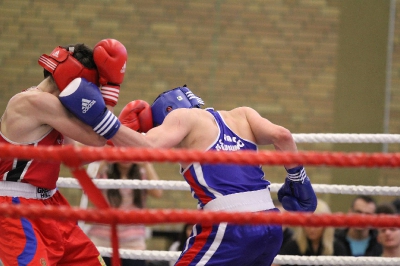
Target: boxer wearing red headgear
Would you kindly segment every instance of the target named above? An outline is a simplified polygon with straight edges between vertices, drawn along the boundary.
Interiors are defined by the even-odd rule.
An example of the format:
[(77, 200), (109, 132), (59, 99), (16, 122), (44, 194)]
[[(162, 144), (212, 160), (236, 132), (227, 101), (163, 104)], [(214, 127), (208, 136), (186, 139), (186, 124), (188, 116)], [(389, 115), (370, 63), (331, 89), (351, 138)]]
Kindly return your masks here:
[[(58, 47), (49, 56), (43, 55), (40, 60), (40, 64), (44, 67), (45, 78), (37, 85), (13, 96), (9, 101), (0, 121), (0, 143), (18, 146), (59, 146), (71, 139), (75, 140), (85, 145), (96, 146), (105, 146), (106, 138), (101, 137), (89, 126), (79, 120), (64, 108), (59, 99), (59, 95), (76, 76), (84, 76), (97, 84), (98, 77), (91, 49), (81, 44), (63, 47)], [(37, 219), (2, 217), (0, 225), (0, 260), (6, 265), (105, 265), (97, 248), (74, 221), (61, 221), (38, 217)], [(41, 207), (50, 206), (69, 207), (68, 202), (56, 188), (56, 183), (59, 176), (60, 162), (45, 162), (41, 160), (22, 160), (16, 158), (12, 159), (0, 159), (0, 204), (15, 204)], [(87, 112), (91, 105), (80, 101), (79, 106), (82, 111), (82, 104)], [(106, 135), (112, 134), (112, 130), (105, 131), (101, 130)], [(101, 93), (96, 85), (90, 83), (96, 90)], [(109, 122), (118, 123), (113, 120), (105, 120)]]
[[(63, 47), (59, 46), (54, 49), (49, 55), (44, 54), (39, 58), (38, 62), (48, 73), (52, 75), (60, 91), (63, 91), (66, 86), (73, 80), (78, 77), (82, 77), (91, 82), (99, 86), (99, 78), (97, 70), (96, 65), (87, 60), (81, 62), (74, 57), (82, 58), (85, 54), (92, 53), (91, 49), (81, 44), (76, 44), (78, 45)], [(84, 62), (87, 66), (82, 64)], [(46, 71), (44, 76), (46, 77)]]

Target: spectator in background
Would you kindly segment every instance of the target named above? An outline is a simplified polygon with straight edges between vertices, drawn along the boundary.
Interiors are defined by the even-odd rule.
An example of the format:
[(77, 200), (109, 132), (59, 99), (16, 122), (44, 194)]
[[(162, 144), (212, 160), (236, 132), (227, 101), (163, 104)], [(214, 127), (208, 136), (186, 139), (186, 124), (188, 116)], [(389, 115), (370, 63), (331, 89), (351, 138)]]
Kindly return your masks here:
[(396, 198), (395, 201), (394, 199), (392, 203), (396, 209), (396, 212), (399, 213), (400, 213), (400, 198)]
[[(169, 251), (182, 251), (185, 249), (187, 240), (188, 240), (191, 235), (194, 224), (190, 223), (186, 223), (183, 227), (181, 233), (180, 231), (179, 237), (177, 241), (173, 242), (169, 249)], [(174, 260), (169, 262), (169, 266), (173, 266), (175, 264), (176, 260)]]
[[(283, 238), (282, 247), (292, 238), (293, 234), (293, 229), (287, 226), (283, 225), (282, 226), (283, 234)], [(280, 203), (278, 199), (274, 199), (273, 202), (276, 208), (277, 208), (281, 211), (279, 212), (286, 212), (286, 211), (283, 207), (281, 201)]]
[[(400, 257), (400, 228), (379, 228), (378, 231), (377, 241), (381, 244), (383, 249), (381, 257)], [(398, 214), (396, 208), (393, 203), (384, 203), (377, 206), (376, 214), (388, 214), (393, 215)]]
[[(282, 224), (283, 238), (283, 239), (279, 255), (282, 250), (282, 248), (287, 242), (291, 241), (291, 240), (293, 236), (293, 229), (290, 227), (283, 225)], [(278, 199), (273, 199), (273, 202), (276, 208), (278, 208), (281, 213), (286, 212), (286, 211), (283, 207), (281, 201), (280, 203)], [(277, 264), (271, 263), (273, 264), (270, 266), (280, 266)]]
[[(348, 256), (380, 256), (382, 252), (382, 247), (377, 241), (377, 232), (375, 229), (367, 228), (362, 228), (353, 227), (345, 229), (337, 229), (335, 235), (336, 238), (345, 246), (347, 251), (345, 255)], [(375, 214), (376, 208), (376, 201), (372, 197), (364, 195), (360, 195), (355, 197), (352, 203), (348, 213), (364, 214), (368, 215)]]
[[(340, 242), (336, 241), (334, 237), (334, 233), (335, 229), (332, 227), (295, 227), (293, 237), (284, 245), (283, 245), (279, 254), (282, 255), (319, 256), (319, 255), (330, 256), (341, 256), (345, 255), (346, 251), (344, 246)], [(330, 208), (326, 202), (320, 199), (318, 199), (317, 207), (314, 213), (317, 214), (330, 214), (331, 212)]]
[[(146, 199), (148, 194), (159, 199), (162, 195), (162, 190), (158, 189), (151, 189), (147, 190), (124, 188), (118, 189), (108, 189), (104, 191), (107, 199), (112, 207), (128, 210), (140, 209), (146, 207)], [(113, 179), (130, 180), (134, 179), (145, 180), (159, 180), (157, 173), (151, 163), (132, 163), (118, 162), (110, 164), (107, 175), (109, 179)], [(138, 250), (146, 250), (146, 226), (139, 224), (130, 224), (128, 225), (118, 225), (118, 235), (120, 248)], [(88, 235), (97, 246), (106, 247), (111, 247), (111, 231), (109, 225), (97, 224), (93, 224), (89, 230)], [(142, 260), (121, 259), (121, 266), (145, 266), (146, 262)], [(104, 260), (108, 266), (111, 266), (111, 259), (104, 256)]]

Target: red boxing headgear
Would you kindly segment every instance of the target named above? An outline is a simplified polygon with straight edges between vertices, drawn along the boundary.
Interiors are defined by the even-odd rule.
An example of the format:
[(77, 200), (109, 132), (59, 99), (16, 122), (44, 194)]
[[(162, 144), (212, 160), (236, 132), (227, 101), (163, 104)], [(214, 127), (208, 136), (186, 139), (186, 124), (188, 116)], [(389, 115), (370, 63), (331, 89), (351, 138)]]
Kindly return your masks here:
[(60, 91), (63, 91), (66, 86), (74, 79), (80, 77), (84, 78), (88, 81), (93, 83), (99, 86), (98, 79), (99, 81), (98, 73), (96, 69), (90, 69), (83, 66), (77, 59), (72, 56), (73, 52), (67, 50), (60, 46), (54, 49), (50, 55), (43, 54), (39, 59), (38, 62), (42, 67), (51, 73)]

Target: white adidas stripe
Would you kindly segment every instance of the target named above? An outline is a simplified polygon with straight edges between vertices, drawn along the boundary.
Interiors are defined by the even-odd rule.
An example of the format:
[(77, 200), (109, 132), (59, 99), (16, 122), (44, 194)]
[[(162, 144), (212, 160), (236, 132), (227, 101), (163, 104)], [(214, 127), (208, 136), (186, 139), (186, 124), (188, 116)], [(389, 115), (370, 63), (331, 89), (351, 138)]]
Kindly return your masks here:
[(286, 177), (292, 181), (297, 182), (301, 182), (303, 183), (305, 178), (307, 177), (306, 173), (304, 168), (302, 168), (300, 172), (293, 174), (288, 173)]
[(46, 65), (47, 66), (54, 71), (54, 70), (57, 66), (58, 65), (49, 59), (43, 56), (42, 55), (39, 59), (39, 61)]
[(119, 93), (119, 89), (111, 87), (103, 86), (102, 85), (101, 91), (107, 91), (112, 92)]
[(199, 103), (200, 104), (204, 104), (204, 101), (199, 97), (195, 95), (191, 92), (186, 92), (186, 95), (189, 100), (196, 99)]
[(94, 129), (94, 131), (102, 136), (103, 136), (110, 131), (109, 130), (116, 124), (117, 119), (118, 118), (109, 111), (107, 111), (107, 115), (106, 116)]
[(115, 117), (114, 115), (112, 119), (109, 124), (109, 125), (105, 131), (104, 132), (102, 136), (106, 133), (108, 133), (110, 129), (114, 126), (117, 119), (116, 115)]
[(97, 134), (99, 130), (101, 133), (102, 129), (106, 126), (104, 124), (108, 125), (107, 124), (107, 122), (110, 116), (111, 116), (111, 113), (108, 109), (107, 114), (102, 120), (93, 130), (97, 132)]
[(119, 94), (118, 93), (106, 91), (103, 91), (101, 92), (103, 96), (104, 95), (118, 97)]
[(114, 96), (115, 97), (119, 95), (119, 93), (108, 91), (101, 91), (102, 95)]
[(103, 98), (109, 99), (114, 101), (118, 101), (118, 97), (114, 97), (108, 96), (103, 94)]

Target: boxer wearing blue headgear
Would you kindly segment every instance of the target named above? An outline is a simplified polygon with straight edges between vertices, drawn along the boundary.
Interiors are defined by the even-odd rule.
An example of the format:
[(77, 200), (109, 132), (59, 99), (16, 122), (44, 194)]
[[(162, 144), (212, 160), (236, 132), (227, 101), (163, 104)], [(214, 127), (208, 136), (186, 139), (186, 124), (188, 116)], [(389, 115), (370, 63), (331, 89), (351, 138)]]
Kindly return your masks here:
[(161, 125), (168, 113), (175, 109), (182, 108), (201, 108), (200, 105), (204, 105), (204, 101), (199, 97), (195, 95), (185, 85), (182, 87), (178, 87), (168, 91), (166, 91), (161, 94), (156, 98), (151, 107), (154, 127), (155, 126)]
[[(162, 93), (154, 102), (151, 108), (137, 108), (138, 104), (129, 103), (123, 110), (134, 123), (123, 123), (137, 125), (137, 121), (143, 120), (143, 113), (152, 110), (153, 114), (146, 119), (152, 118), (157, 126), (152, 128), (143, 135), (122, 125), (111, 139), (115, 146), (126, 146), (160, 148), (194, 149), (202, 151), (258, 151), (258, 145), (273, 145), (277, 151), (297, 152), (297, 147), (289, 130), (264, 118), (255, 110), (249, 107), (239, 107), (229, 111), (199, 108), (204, 102), (185, 86)], [(188, 241), (175, 266), (214, 265), (238, 265), (242, 266), (271, 265), (281, 246), (282, 240), (282, 226), (268, 224), (243, 226), (232, 223), (217, 223), (212, 225), (204, 224), (196, 224)], [(208, 211), (243, 212), (278, 212), (273, 203), (269, 188), (270, 182), (265, 179), (265, 175), (260, 165), (248, 165), (188, 162), (182, 162), (180, 172), (190, 186), (193, 197), (197, 200), (197, 208)], [(317, 201), (316, 196), (303, 166), (295, 163), (284, 164), (287, 174), (283, 185), (278, 192), (278, 198), (284, 208), (289, 211), (314, 212)]]

